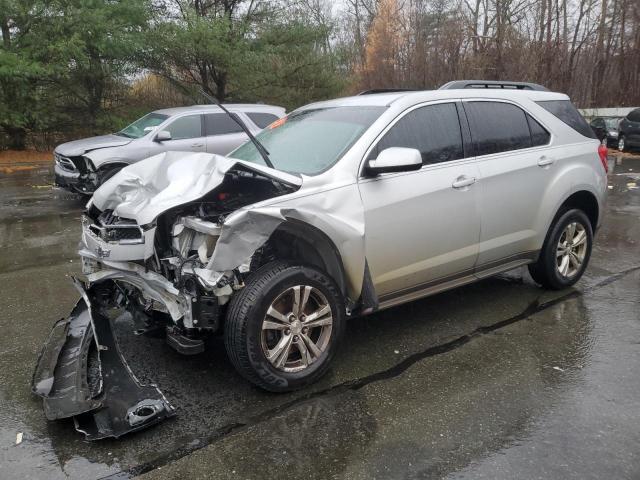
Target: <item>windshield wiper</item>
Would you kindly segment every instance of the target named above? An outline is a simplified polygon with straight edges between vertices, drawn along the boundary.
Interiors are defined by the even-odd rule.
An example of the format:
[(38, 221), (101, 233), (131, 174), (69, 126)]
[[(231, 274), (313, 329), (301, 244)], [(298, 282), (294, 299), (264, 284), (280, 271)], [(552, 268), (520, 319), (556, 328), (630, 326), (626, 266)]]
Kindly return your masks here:
[(202, 89), (199, 90), (201, 94), (210, 101), (219, 107), (237, 124), (238, 124), (247, 135), (258, 151), (263, 159), (266, 165), (271, 168), (275, 168), (269, 157), (269, 153), (265, 147), (259, 142), (239, 117), (235, 113), (231, 112), (219, 102), (216, 98), (209, 95)]

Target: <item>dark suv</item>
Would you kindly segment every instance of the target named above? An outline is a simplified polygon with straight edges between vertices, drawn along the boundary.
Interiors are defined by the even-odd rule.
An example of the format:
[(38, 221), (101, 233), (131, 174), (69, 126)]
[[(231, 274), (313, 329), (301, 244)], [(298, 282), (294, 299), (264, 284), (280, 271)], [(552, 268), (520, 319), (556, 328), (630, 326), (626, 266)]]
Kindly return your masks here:
[(640, 107), (631, 111), (621, 122), (619, 126), (619, 132), (618, 149), (621, 151), (627, 151), (631, 148), (636, 147), (636, 148), (640, 147)]

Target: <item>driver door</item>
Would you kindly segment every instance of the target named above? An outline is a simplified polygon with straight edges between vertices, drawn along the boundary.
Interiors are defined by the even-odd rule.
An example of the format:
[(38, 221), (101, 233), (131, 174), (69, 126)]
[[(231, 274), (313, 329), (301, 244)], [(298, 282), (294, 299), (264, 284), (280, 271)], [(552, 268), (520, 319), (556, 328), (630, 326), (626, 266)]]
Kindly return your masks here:
[(179, 117), (162, 130), (168, 131), (171, 135), (171, 139), (161, 142), (161, 151), (174, 151), (197, 152), (202, 152), (206, 151), (206, 139), (203, 134), (202, 115), (197, 114)]
[(381, 302), (425, 289), (435, 285), (471, 276), (479, 252), (480, 220), (478, 209), (478, 186), (479, 172), (473, 158), (465, 158), (460, 123), (455, 103), (448, 102), (417, 107), (405, 114), (385, 133), (369, 154), (368, 159), (375, 159), (382, 150), (391, 147), (417, 148), (422, 154), (423, 166), (418, 171), (381, 174), (373, 178), (360, 178), (359, 187), (365, 212), (365, 251), (373, 282)]

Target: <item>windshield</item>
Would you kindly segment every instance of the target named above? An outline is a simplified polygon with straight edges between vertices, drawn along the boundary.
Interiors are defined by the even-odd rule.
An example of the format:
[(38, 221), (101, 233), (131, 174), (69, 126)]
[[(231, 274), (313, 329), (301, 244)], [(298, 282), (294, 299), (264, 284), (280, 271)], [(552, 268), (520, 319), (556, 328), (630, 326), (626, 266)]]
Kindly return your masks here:
[[(313, 175), (320, 173), (335, 164), (341, 157), (383, 112), (386, 107), (336, 107), (312, 109), (299, 112), (275, 121), (259, 134), (256, 137), (269, 153), (269, 158), (276, 169), (291, 173)], [(261, 164), (265, 163), (260, 154), (253, 143), (248, 142), (229, 154), (229, 157)]]
[(604, 119), (606, 127), (613, 130), (617, 129), (620, 121), (620, 118), (606, 118), (608, 119)]
[(169, 116), (156, 113), (150, 113), (137, 120), (119, 132), (117, 132), (117, 135), (135, 139), (139, 138), (143, 136), (166, 120)]

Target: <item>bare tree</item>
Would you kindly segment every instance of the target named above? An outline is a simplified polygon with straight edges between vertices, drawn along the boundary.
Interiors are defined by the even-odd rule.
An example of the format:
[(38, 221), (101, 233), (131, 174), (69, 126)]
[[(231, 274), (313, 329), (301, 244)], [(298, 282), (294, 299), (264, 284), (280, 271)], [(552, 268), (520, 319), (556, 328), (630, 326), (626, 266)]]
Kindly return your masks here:
[(551, 89), (569, 93), (577, 104), (584, 106), (628, 105), (640, 103), (640, 2), (636, 0), (406, 0), (402, 3), (380, 0), (365, 8), (364, 0), (347, 0), (348, 7), (342, 22), (354, 27), (355, 55), (360, 57), (353, 62), (354, 82), (360, 87), (405, 86), (433, 88), (454, 78), (507, 79), (540, 82)]

